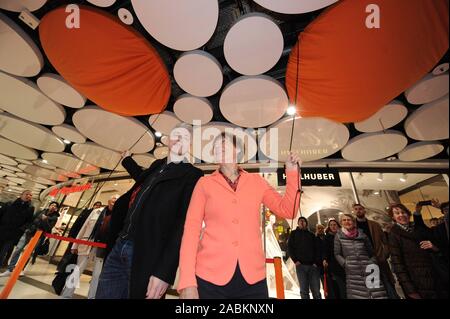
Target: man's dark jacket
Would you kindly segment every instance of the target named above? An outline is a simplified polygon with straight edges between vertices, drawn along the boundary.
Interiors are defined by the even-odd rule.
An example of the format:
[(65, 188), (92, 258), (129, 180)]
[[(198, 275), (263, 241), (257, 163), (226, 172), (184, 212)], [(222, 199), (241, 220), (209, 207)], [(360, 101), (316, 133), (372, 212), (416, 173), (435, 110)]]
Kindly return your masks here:
[(16, 244), (25, 231), (28, 226), (32, 223), (33, 219), (34, 207), (28, 202), (23, 202), (20, 198), (3, 206), (0, 212), (0, 241), (12, 241)]
[[(186, 215), (192, 193), (197, 182), (204, 175), (201, 170), (188, 163), (171, 164), (171, 166), (163, 174), (159, 174), (155, 179), (150, 190), (141, 202), (140, 212), (135, 221), (137, 226), (133, 238), (133, 256), (130, 280), (130, 298), (137, 299), (145, 298), (150, 277), (154, 276), (170, 284), (174, 283), (179, 261), (179, 253)], [(136, 163), (130, 156), (123, 160), (122, 164), (136, 182), (134, 186), (117, 200), (113, 209), (107, 243), (107, 250), (110, 251), (114, 245), (122, 228), (128, 211), (130, 199), (133, 192), (151, 173), (155, 173), (167, 159), (157, 160), (148, 169), (144, 170), (140, 167)]]

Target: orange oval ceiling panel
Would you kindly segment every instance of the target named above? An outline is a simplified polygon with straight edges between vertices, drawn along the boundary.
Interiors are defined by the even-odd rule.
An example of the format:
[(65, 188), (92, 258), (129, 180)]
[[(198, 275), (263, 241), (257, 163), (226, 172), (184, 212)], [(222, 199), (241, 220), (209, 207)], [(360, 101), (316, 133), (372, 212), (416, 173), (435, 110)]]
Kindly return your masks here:
[[(299, 35), (299, 41), (292, 51), (287, 67), (286, 84), (291, 102), (295, 104), (295, 97), (298, 92), (298, 112), (303, 117), (324, 117), (340, 122), (358, 122), (368, 118), (411, 86), (433, 68), (445, 54), (449, 47), (448, 36), (449, 21), (448, 12), (449, 0), (380, 0), (376, 1), (368, 0), (353, 1), (343, 0), (325, 11)], [(300, 60), (298, 73), (297, 68), (298, 55)], [(374, 2), (378, 7), (370, 6)], [(368, 28), (373, 25), (380, 28)]]
[(103, 109), (122, 115), (130, 116), (160, 113), (166, 108), (170, 95), (170, 79), (166, 68), (160, 56), (144, 37), (130, 27), (124, 25), (114, 16), (86, 6), (79, 6), (80, 28), (67, 28), (66, 19), (70, 20), (71, 12), (66, 12), (64, 6), (50, 12), (43, 18), (39, 27), (40, 39), (44, 50), (51, 63), (61, 75), (77, 90)]

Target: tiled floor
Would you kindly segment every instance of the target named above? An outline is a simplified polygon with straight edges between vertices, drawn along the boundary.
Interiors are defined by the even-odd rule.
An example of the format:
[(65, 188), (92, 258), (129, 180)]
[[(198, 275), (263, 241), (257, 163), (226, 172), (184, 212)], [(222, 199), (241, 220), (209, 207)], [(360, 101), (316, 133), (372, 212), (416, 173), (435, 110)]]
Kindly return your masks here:
[[(38, 258), (34, 265), (29, 264), (25, 270), (25, 276), (20, 277), (9, 296), (9, 299), (61, 299), (61, 297), (55, 294), (51, 285), (52, 282), (55, 276), (56, 266), (48, 263), (48, 261)], [(74, 299), (83, 299), (87, 298), (91, 277), (88, 275), (82, 275), (80, 281), (80, 286), (75, 293)], [(1, 291), (9, 278), (0, 278), (0, 291)], [(166, 299), (178, 299), (175, 296), (167, 295)]]
[[(29, 264), (26, 268), (24, 277), (20, 277), (13, 289), (9, 297), (11, 299), (59, 299), (60, 297), (54, 293), (51, 284), (55, 276), (56, 266), (50, 264), (46, 261), (38, 258), (34, 265)], [(74, 298), (87, 298), (91, 276), (82, 275), (80, 281), (80, 288), (76, 290)], [(0, 288), (2, 290), (8, 279), (9, 278), (0, 278)]]

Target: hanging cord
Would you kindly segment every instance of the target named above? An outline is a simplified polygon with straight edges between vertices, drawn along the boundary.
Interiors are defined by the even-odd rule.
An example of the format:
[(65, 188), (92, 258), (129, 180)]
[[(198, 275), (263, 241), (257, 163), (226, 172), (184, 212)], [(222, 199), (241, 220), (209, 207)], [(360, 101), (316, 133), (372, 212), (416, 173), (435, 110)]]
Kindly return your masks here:
[[(291, 231), (293, 230), (293, 226), (294, 220), (296, 213), (296, 205), (298, 198), (301, 202), (301, 193), (303, 193), (300, 183), (301, 177), (301, 171), (300, 166), (297, 162), (298, 178), (297, 182), (298, 188), (296, 192), (293, 209), (291, 223)], [(300, 53), (300, 43), (298, 43), (297, 50), (297, 55), (296, 76), (295, 99), (295, 107), (298, 108), (298, 104), (299, 82), (299, 75)], [(296, 112), (292, 116), (292, 122), (290, 142), (289, 153), (292, 151), (293, 139), (296, 117)], [(300, 202), (299, 207), (300, 217), (302, 217), (302, 212), (300, 208)]]
[[(87, 204), (83, 205), (81, 209), (84, 209), (89, 206), (92, 201), (108, 180), (122, 161), (123, 160), (122, 155), (118, 162), (110, 172), (103, 182), (97, 184), (96, 189), (95, 187), (94, 192), (86, 203)], [(130, 151), (136, 144), (140, 142), (140, 141), (150, 130), (150, 128), (147, 128), (143, 134), (136, 140), (133, 145), (129, 147), (127, 151)], [(153, 125), (158, 119), (161, 114), (162, 113), (159, 113), (154, 120), (150, 125), (151, 128)]]

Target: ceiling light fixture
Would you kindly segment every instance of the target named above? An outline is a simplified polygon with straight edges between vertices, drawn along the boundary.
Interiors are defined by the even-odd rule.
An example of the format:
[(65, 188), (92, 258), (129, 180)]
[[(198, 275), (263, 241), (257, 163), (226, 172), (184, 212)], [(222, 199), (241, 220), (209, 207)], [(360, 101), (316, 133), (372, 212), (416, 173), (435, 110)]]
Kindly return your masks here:
[(71, 144), (71, 141), (70, 141), (66, 139), (65, 139), (62, 141), (66, 144)]
[(162, 137), (163, 134), (161, 132), (157, 131), (155, 132), (155, 136), (159, 138)]
[(287, 109), (286, 113), (288, 114), (286, 115), (292, 116), (296, 115), (297, 111), (296, 106), (294, 105), (290, 105)]
[(407, 179), (407, 175), (405, 174), (403, 174), (401, 178), (400, 176), (400, 181), (404, 183), (404, 181), (405, 183)]
[(44, 160), (43, 158), (42, 163), (47, 164), (48, 162), (45, 158)]
[(383, 180), (383, 174), (381, 173), (380, 172), (377, 178), (377, 181), (382, 182)]

